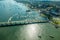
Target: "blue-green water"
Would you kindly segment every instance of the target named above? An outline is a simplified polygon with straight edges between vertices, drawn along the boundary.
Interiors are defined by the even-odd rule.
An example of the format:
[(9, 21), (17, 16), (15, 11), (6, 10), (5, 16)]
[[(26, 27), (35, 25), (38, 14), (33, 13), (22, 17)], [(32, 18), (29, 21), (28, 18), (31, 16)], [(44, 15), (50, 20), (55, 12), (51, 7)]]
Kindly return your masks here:
[[(60, 28), (57, 29), (54, 27), (55, 26), (49, 23), (40, 23), (38, 24), (31, 24), (27, 25), (17, 26), (5, 27), (0, 27), (0, 40), (60, 40)], [(55, 38), (53, 38), (49, 37), (51, 36)], [(39, 37), (40, 35), (41, 37), (42, 38)]]
[[(49, 23), (42, 23), (30, 24), (26, 25), (12, 26), (0, 27), (0, 40), (60, 40), (60, 28), (58, 28), (56, 29), (54, 25), (48, 22)], [(30, 8), (26, 6), (22, 3), (18, 3), (13, 1), (9, 2), (10, 1), (0, 1), (0, 22), (4, 22), (17, 21), (22, 21), (28, 20), (32, 22), (34, 22), (31, 20), (35, 20), (42, 21), (49, 20), (45, 17), (40, 16), (40, 13), (38, 11), (30, 9)], [(26, 12), (26, 10), (32, 10), (30, 12)], [(28, 22), (29, 21), (27, 21), (27, 22)]]

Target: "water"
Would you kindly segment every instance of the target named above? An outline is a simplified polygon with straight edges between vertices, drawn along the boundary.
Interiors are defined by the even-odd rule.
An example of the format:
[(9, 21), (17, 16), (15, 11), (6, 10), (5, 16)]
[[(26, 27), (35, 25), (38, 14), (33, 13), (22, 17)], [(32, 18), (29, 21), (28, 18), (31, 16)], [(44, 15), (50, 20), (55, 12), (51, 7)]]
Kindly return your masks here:
[[(0, 27), (0, 40), (60, 40), (60, 28), (56, 29), (54, 25), (48, 22), (49, 23), (38, 23), (25, 25), (12, 26)], [(35, 11), (32, 11), (32, 10), (32, 9), (29, 8), (24, 5), (25, 4), (15, 2), (11, 2), (7, 1), (9, 2), (5, 1), (0, 1), (0, 22), (4, 22), (15, 21), (22, 21), (23, 19), (23, 21), (28, 20), (34, 22), (31, 20), (37, 20), (41, 21), (42, 19), (42, 21), (49, 20), (47, 18), (40, 16), (39, 12)], [(31, 11), (32, 12), (26, 12), (26, 10), (31, 10)], [(27, 22), (28, 22), (29, 21), (27, 21)]]
[[(23, 25), (17, 26), (5, 27), (0, 27), (0, 40), (60, 40), (60, 28), (57, 29), (54, 27), (55, 26), (49, 23), (38, 23), (40, 24), (35, 24)], [(55, 38), (48, 37), (51, 36)], [(39, 37), (37, 36), (41, 36), (41, 38)]]
[[(32, 22), (35, 21), (39, 21), (37, 22), (41, 21), (44, 21), (49, 20), (47, 18), (40, 16), (39, 12), (35, 11), (34, 11), (28, 7), (23, 4), (24, 3), (19, 3), (12, 1), (13, 2), (5, 1), (0, 1), (0, 11), (1, 9), (0, 14), (0, 22), (5, 22), (18, 21), (28, 21), (26, 22), (33, 20)], [(28, 10), (32, 10), (29, 12), (25, 12)], [(3, 13), (3, 11), (4, 11), (4, 12)], [(4, 14), (4, 15), (3, 16), (3, 14)]]

